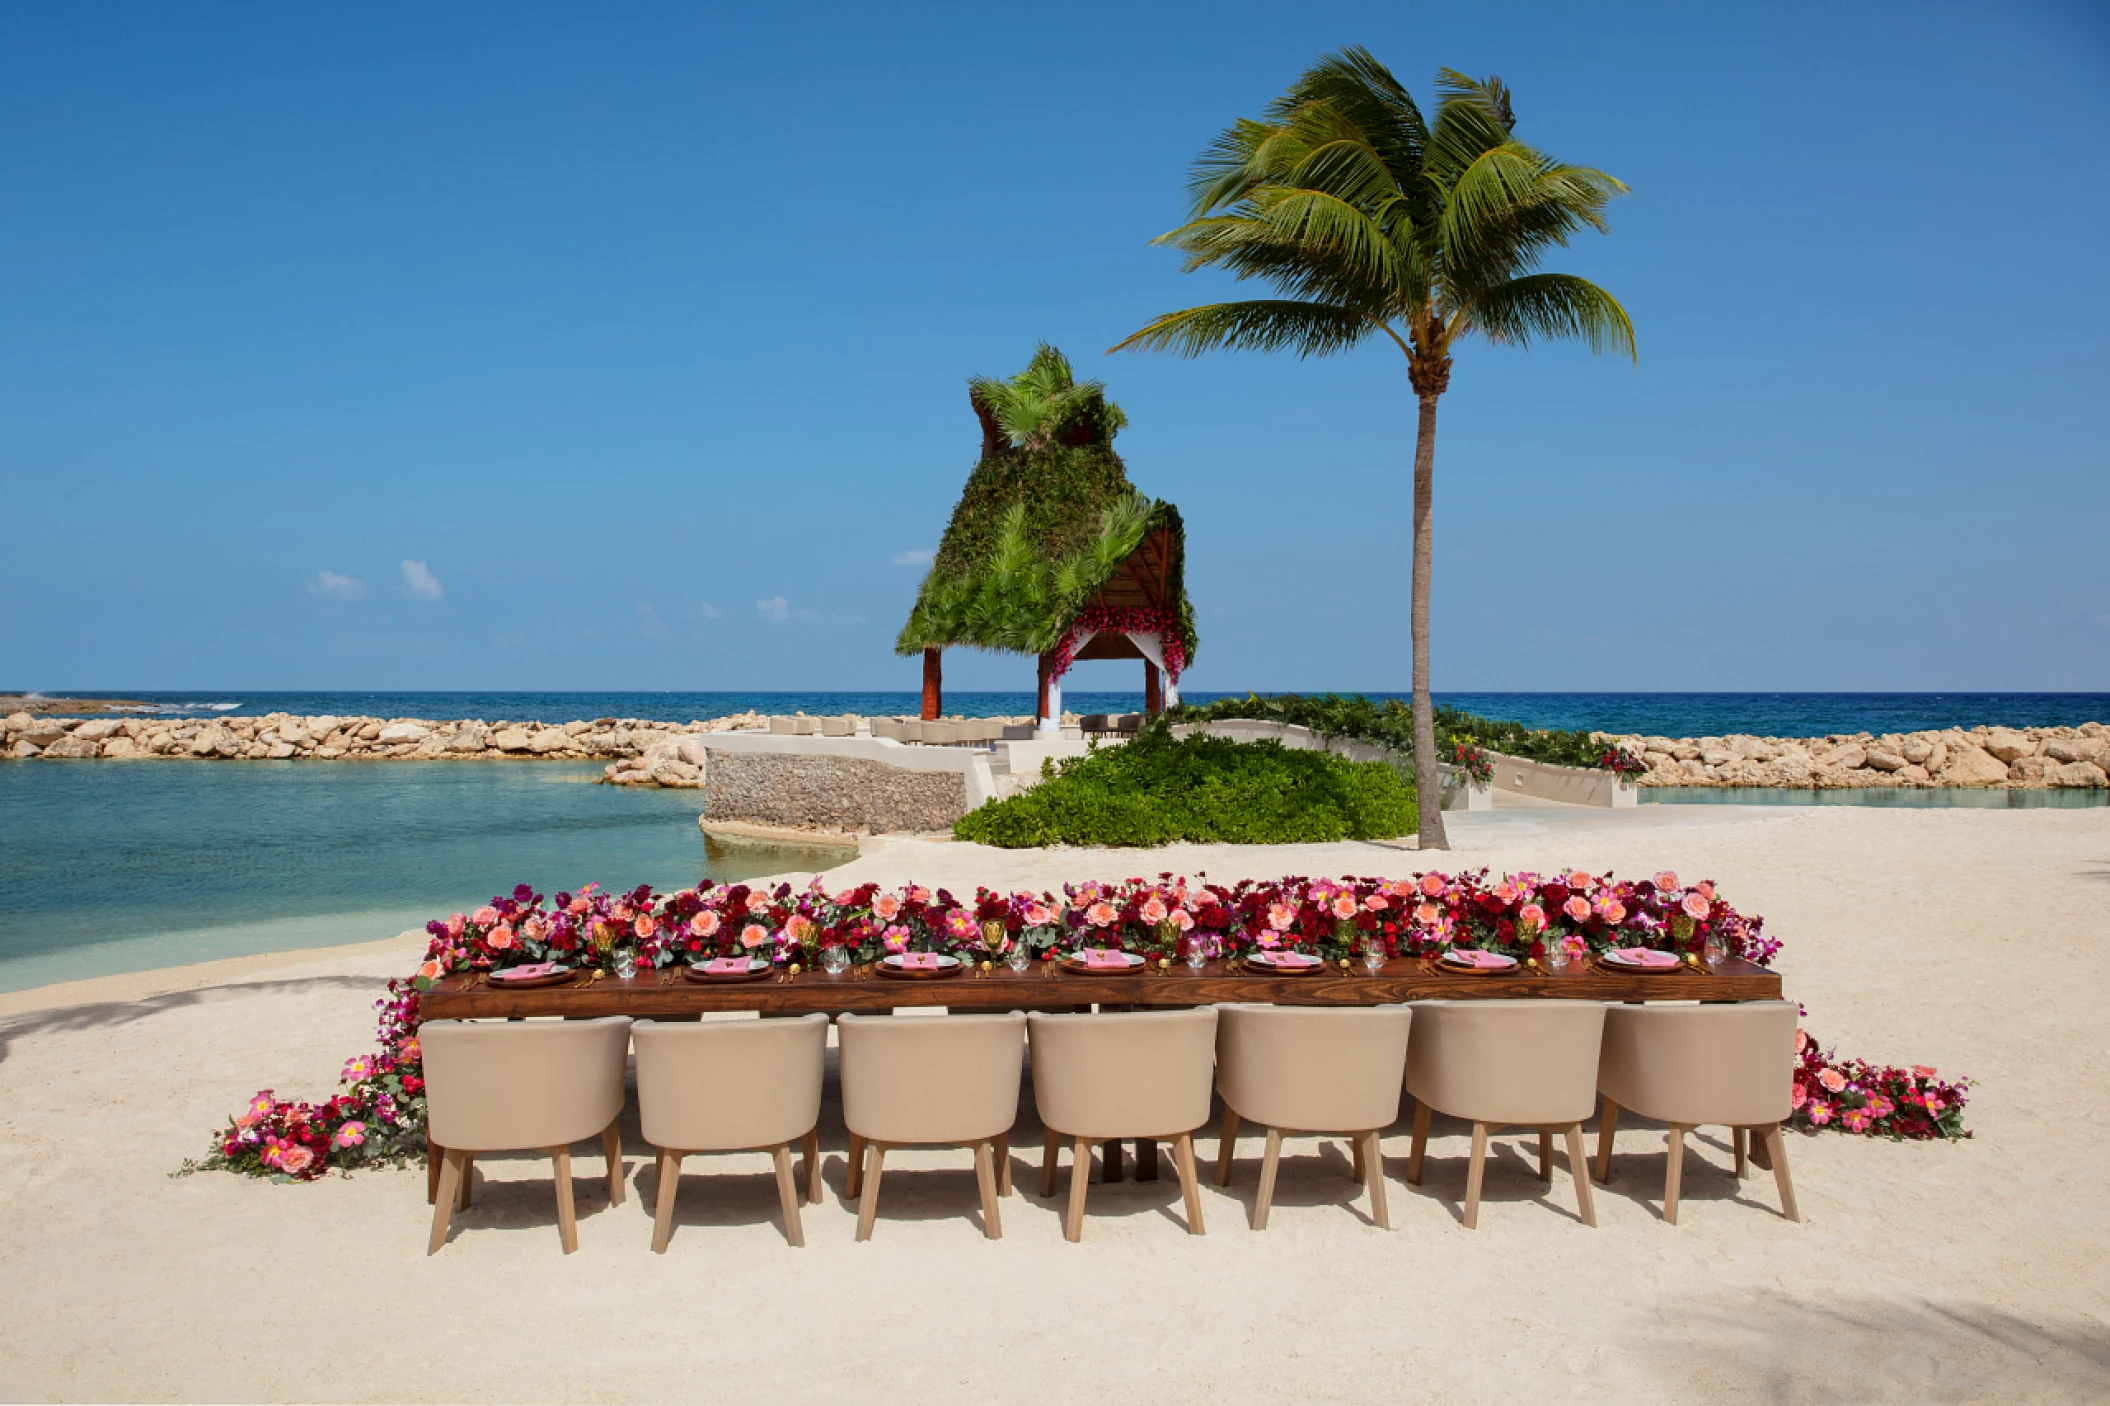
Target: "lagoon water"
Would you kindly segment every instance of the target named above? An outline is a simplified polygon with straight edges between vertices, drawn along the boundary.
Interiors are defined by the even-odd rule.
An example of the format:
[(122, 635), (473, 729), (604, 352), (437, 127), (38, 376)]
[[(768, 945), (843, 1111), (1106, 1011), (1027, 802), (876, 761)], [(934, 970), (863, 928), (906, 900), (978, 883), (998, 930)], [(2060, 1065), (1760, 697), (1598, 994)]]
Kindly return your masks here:
[(708, 847), (698, 827), (700, 792), (591, 785), (601, 768), (588, 763), (9, 763), (0, 763), (0, 990), (232, 956), (378, 939), (481, 902), (524, 881), (550, 893), (590, 882), (669, 889), (841, 862), (842, 849)]

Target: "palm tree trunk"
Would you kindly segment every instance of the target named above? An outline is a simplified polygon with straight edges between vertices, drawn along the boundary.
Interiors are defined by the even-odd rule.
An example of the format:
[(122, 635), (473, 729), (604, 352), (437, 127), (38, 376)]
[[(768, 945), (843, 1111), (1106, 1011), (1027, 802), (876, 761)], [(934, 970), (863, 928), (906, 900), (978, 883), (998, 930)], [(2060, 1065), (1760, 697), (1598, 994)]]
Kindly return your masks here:
[(1415, 455), (1413, 511), (1414, 529), (1410, 615), (1412, 651), (1412, 709), (1415, 775), (1418, 801), (1418, 846), (1422, 851), (1449, 849), (1441, 812), (1441, 786), (1430, 689), (1430, 602), (1433, 532), (1433, 463), (1436, 426), (1437, 394), (1421, 394)]

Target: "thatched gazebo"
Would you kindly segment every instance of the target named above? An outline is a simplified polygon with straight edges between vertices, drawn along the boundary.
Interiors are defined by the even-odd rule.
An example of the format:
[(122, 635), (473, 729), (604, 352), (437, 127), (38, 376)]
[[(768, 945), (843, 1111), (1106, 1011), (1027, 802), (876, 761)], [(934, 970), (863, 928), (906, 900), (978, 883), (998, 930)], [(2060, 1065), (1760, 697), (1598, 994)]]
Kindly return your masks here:
[(942, 710), (942, 650), (952, 644), (1031, 655), (1038, 659), (1040, 726), (1045, 733), (1061, 725), (1061, 678), (1077, 659), (1138, 659), (1144, 662), (1146, 710), (1153, 713), (1177, 699), (1177, 680), (1197, 649), (1193, 612), (1183, 586), (1184, 531), (1175, 506), (1143, 496), (1130, 484), (1111, 440), (1127, 420), (1097, 381), (1077, 383), (1063, 355), (1043, 342), (1028, 369), (1010, 380), (971, 380), (970, 399), (982, 429), (982, 454), (962, 493), (897, 645), (898, 654), (924, 653), (923, 718), (936, 718)]

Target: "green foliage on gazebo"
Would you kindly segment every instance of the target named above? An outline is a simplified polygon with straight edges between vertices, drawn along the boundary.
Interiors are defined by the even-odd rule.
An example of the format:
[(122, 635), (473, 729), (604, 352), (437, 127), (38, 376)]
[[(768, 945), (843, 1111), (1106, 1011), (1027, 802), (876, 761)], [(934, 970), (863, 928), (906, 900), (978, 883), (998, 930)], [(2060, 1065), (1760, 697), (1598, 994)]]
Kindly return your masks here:
[(1039, 655), (1058, 648), (1078, 618), (1090, 612), (1131, 611), (1164, 617), (1191, 661), (1197, 644), (1192, 611), (1183, 584), (1184, 528), (1176, 506), (1142, 495), (1129, 481), (1111, 440), (1127, 420), (1098, 381), (1076, 382), (1067, 358), (1044, 342), (1025, 371), (1007, 380), (975, 378), (969, 396), (983, 428), (983, 452), (963, 491), (896, 647), (901, 655), (955, 645)]

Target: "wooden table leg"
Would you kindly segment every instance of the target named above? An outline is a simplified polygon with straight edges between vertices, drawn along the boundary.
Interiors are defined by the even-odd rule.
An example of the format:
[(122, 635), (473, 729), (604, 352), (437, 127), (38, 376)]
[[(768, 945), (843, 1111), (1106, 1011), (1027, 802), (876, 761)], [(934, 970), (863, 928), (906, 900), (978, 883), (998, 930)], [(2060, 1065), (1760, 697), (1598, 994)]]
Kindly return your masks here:
[(1155, 1182), (1159, 1177), (1159, 1158), (1157, 1141), (1151, 1138), (1138, 1138), (1136, 1142), (1136, 1181), (1141, 1182)]
[(1108, 1184), (1119, 1183), (1125, 1176), (1123, 1151), (1124, 1143), (1119, 1139), (1108, 1139), (1101, 1146), (1103, 1161), (1103, 1181)]

